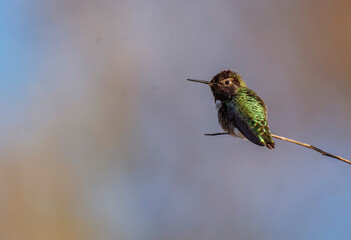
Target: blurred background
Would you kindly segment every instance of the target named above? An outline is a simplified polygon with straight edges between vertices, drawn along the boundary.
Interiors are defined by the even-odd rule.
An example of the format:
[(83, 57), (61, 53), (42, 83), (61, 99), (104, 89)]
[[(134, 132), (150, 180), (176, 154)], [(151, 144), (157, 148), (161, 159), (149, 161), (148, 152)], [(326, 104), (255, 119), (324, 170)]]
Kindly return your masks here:
[(112, 1), (17, 0), (0, 2), (0, 240), (30, 239), (118, 239), (122, 240), (233, 239), (351, 239), (351, 168), (346, 164), (293, 144), (276, 140), (276, 149), (272, 151), (229, 136), (206, 137), (202, 134), (221, 131), (211, 93), (208, 86), (187, 82), (186, 78), (209, 79), (221, 70), (232, 69), (239, 72), (268, 105), (270, 127), (273, 133), (309, 143), (346, 158), (351, 159), (351, 94), (351, 2), (344, 0), (300, 0), (290, 1), (268, 0), (212, 0), (144, 1), (140, 0)]

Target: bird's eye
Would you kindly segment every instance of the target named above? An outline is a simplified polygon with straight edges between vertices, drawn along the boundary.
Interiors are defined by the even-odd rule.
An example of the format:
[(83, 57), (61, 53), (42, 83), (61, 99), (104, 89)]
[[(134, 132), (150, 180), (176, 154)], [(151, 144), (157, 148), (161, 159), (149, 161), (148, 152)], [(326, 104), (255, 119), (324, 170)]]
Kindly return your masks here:
[(229, 83), (231, 82), (227, 80), (225, 83), (227, 85), (231, 84)]

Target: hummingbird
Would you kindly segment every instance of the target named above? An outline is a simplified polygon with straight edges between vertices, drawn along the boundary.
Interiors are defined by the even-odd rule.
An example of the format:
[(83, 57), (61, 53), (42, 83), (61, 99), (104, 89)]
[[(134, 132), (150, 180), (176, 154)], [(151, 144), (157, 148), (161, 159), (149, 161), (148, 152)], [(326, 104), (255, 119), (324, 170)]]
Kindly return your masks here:
[(248, 88), (241, 75), (236, 72), (229, 70), (225, 70), (217, 74), (209, 81), (190, 79), (186, 80), (206, 84), (210, 86), (215, 102), (219, 101), (218, 107), (218, 122), (226, 133), (218, 133), (221, 134), (229, 134), (236, 137), (245, 138), (255, 144), (273, 149), (275, 145), (267, 122), (267, 108), (265, 102), (252, 90)]

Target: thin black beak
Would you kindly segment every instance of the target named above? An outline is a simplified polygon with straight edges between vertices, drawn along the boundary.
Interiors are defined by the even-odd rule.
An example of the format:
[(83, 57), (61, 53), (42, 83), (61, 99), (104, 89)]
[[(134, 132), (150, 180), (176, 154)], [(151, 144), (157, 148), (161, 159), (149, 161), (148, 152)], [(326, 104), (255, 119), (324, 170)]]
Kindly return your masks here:
[(213, 84), (209, 81), (200, 80), (190, 79), (186, 79), (189, 81), (197, 82), (207, 84), (210, 86)]

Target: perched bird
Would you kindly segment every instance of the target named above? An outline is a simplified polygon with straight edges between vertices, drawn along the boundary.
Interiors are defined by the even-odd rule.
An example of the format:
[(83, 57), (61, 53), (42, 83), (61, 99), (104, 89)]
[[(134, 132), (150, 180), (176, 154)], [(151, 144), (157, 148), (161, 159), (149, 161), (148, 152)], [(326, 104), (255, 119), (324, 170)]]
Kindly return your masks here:
[(220, 101), (218, 108), (218, 119), (221, 126), (228, 134), (239, 137), (245, 137), (250, 141), (261, 146), (266, 146), (270, 149), (273, 149), (275, 144), (269, 129), (267, 119), (267, 110), (265, 102), (252, 90), (248, 88), (246, 84), (238, 73), (230, 70), (223, 71), (214, 76), (210, 82), (206, 81), (191, 79), (186, 80), (207, 84), (209, 85), (213, 94), (215, 101)]

